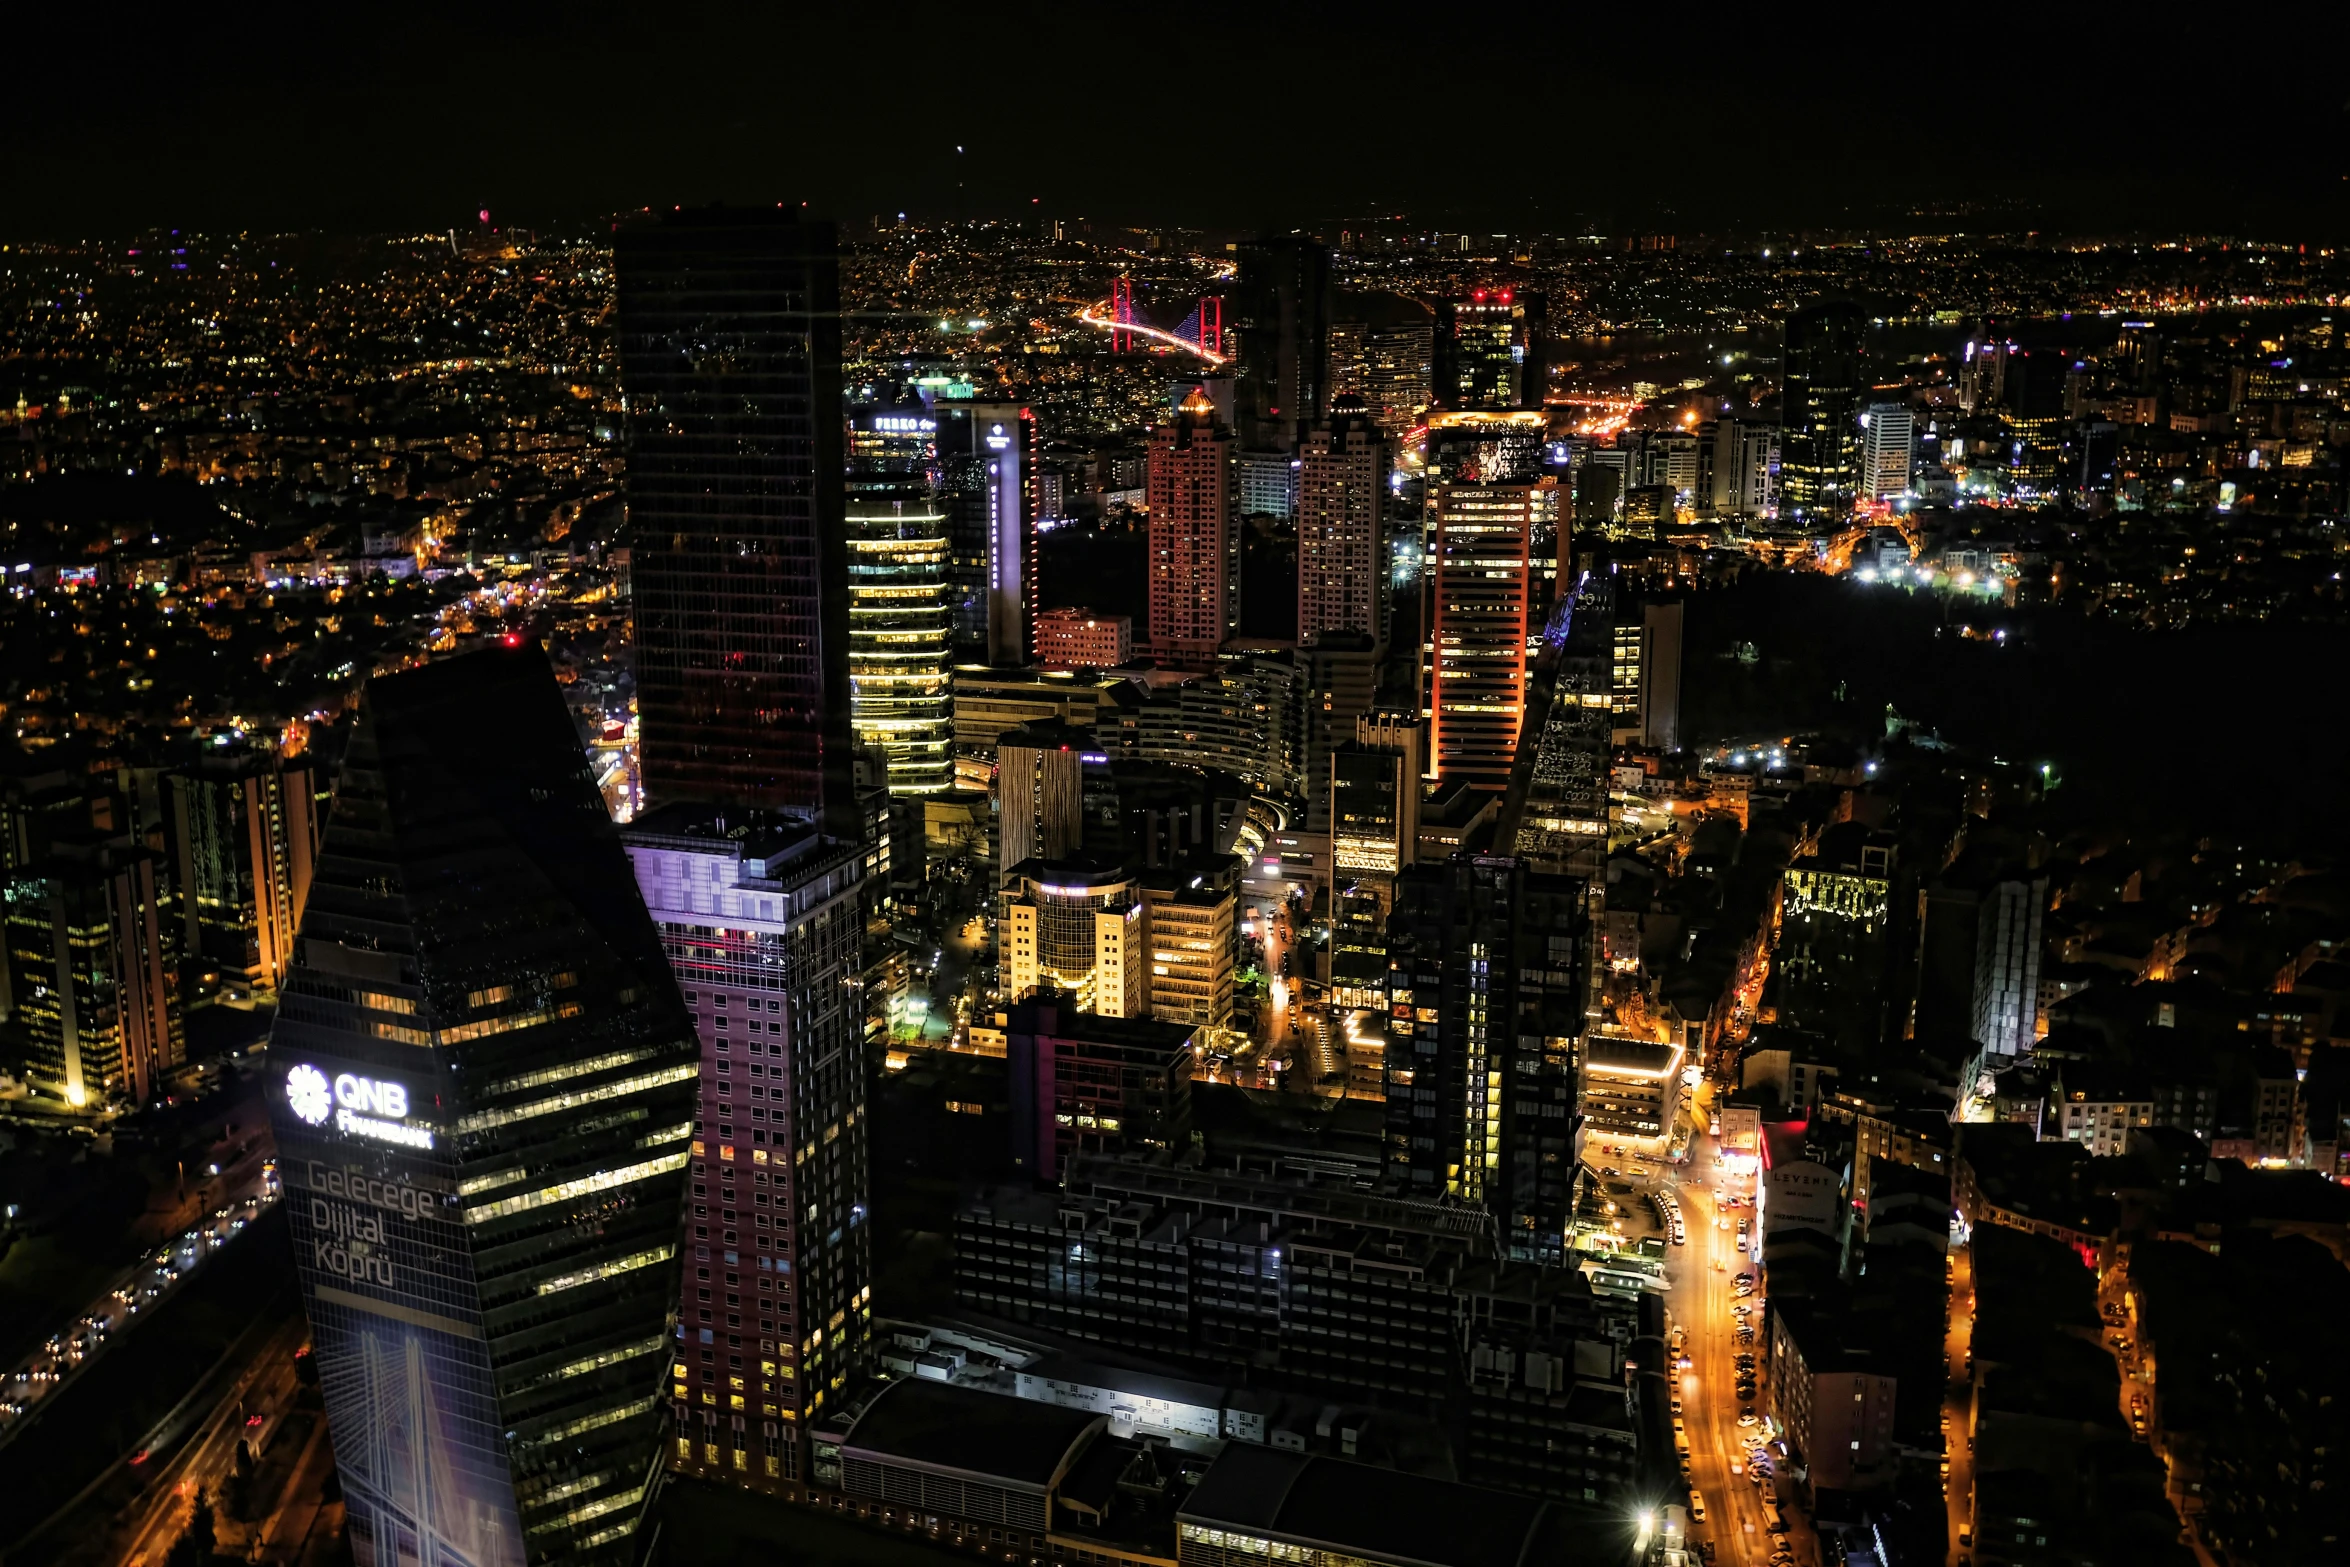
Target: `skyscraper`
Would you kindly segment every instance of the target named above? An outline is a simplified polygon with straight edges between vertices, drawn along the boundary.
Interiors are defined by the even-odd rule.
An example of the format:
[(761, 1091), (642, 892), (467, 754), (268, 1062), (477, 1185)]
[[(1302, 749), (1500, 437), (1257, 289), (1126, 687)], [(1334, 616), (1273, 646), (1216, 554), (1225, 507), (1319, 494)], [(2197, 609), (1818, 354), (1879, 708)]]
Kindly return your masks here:
[(997, 788), (999, 804), (999, 871), (1006, 877), (1021, 863), (1032, 858), (1058, 859), (1079, 853), (1084, 839), (1084, 772), (1088, 757), (1104, 765), (1092, 730), (1046, 720), (1009, 729), (999, 739), (997, 747)]
[(1031, 858), (1009, 873), (1003, 901), (1003, 995), (1014, 1002), (1043, 989), (1070, 996), (1076, 1010), (1111, 1017), (1148, 1017), (1150, 1001), (1145, 907), (1137, 879), (1123, 868), (1082, 858), (1054, 859)]
[(1397, 1022), (1387, 1044), (1386, 1171), (1402, 1196), (1455, 1198), (1489, 1210), (1495, 1218), (1505, 1256), (1546, 1265), (1561, 1262), (1574, 1200), (1577, 1085), (1576, 1054), (1584, 1032), (1585, 884), (1578, 879), (1538, 873), (1510, 856), (1460, 856), (1403, 872), (1390, 925), (1388, 999)]
[(1033, 651), (1037, 592), (1036, 563), (1038, 436), (1032, 411), (1016, 404), (943, 401), (936, 404), (941, 474), (941, 499), (950, 520), (957, 638), (968, 654), (998, 668), (1025, 665)]
[(1435, 401), (1453, 410), (1539, 408), (1543, 401), (1547, 336), (1546, 304), (1541, 294), (1513, 288), (1479, 289), (1467, 297), (1444, 302), (1435, 329)]
[(818, 811), (846, 832), (854, 827), (837, 265), (833, 226), (773, 210), (713, 208), (671, 212), (657, 222), (623, 229), (616, 239), (621, 372), (627, 404), (627, 506), (631, 535), (641, 767), (646, 798)]
[(1872, 403), (1860, 416), (1863, 428), (1862, 492), (1870, 499), (1892, 499), (1908, 493), (1915, 450), (1915, 417), (1907, 403)]
[(1205, 394), (1195, 390), (1179, 407), (1169, 422), (1153, 429), (1149, 457), (1149, 647), (1160, 662), (1179, 667), (1206, 668), (1223, 642), (1239, 629), (1239, 537), (1233, 526), (1231, 432), (1219, 422)]
[(177, 973), (171, 973), (160, 891), (165, 882), (155, 853), (126, 839), (82, 835), (58, 842), (36, 861), (7, 875), (0, 888), (5, 897), (5, 923), (0, 929), (10, 960), (0, 976), (12, 983), (11, 1014), (24, 1057), (14, 1065), (37, 1090), (59, 1096), (76, 1109), (119, 1101), (139, 1106), (157, 1097), (163, 1074), (185, 1058)]
[(1251, 450), (1290, 450), (1327, 408), (1331, 317), (1330, 252), (1316, 240), (1300, 237), (1265, 237), (1239, 245), (1237, 273), (1226, 313), (1234, 358), (1237, 432), (1242, 445)]
[(1860, 483), (1859, 417), (1861, 392), (1862, 318), (1856, 306), (1833, 301), (1800, 308), (1787, 318), (1784, 335), (1779, 517), (1809, 526), (1832, 524), (1848, 512)]
[(372, 681), (364, 692), (271, 1042), (273, 1120), (300, 1276), (358, 1562), (633, 1563), (659, 1478), (696, 1057), (691, 1028), (543, 653), (531, 647), (489, 650)]
[(888, 789), (895, 794), (938, 793), (951, 786), (949, 547), (946, 516), (921, 487), (898, 490), (862, 489), (848, 499), (846, 519), (852, 725), (858, 739), (886, 753)]
[(1606, 863), (1611, 819), (1608, 779), (1615, 691), (1615, 598), (1613, 577), (1603, 569), (1586, 571), (1554, 607), (1540, 635), (1540, 650), (1527, 683), (1526, 725), (1517, 742), (1494, 841), (1501, 849), (1521, 857), (1532, 869), (1598, 880)]
[(1400, 439), (1417, 424), (1431, 403), (1434, 374), (1434, 316), (1424, 303), (1390, 292), (1345, 290), (1338, 293), (1331, 330), (1330, 396), (1333, 402), (1345, 394), (1361, 398), (1376, 425), (1392, 438)]
[(1357, 397), (1337, 400), (1327, 421), (1312, 431), (1301, 448), (1298, 518), (1298, 643), (1310, 648), (1331, 632), (1353, 632), (1371, 637), (1375, 655), (1387, 636), (1390, 577), (1386, 564), (1385, 530), (1389, 445)]
[(1432, 601), (1433, 751), (1438, 777), (1498, 788), (1507, 784), (1525, 711), (1529, 644), (1542, 612), (1534, 600), (1540, 567), (1537, 538), (1552, 536), (1558, 521), (1558, 482), (1539, 468), (1540, 441), (1519, 439), (1521, 422), (1540, 415), (1439, 414), (1431, 422), (1431, 475), (1437, 473), (1438, 447), (1461, 449), (1446, 456), (1442, 483), (1431, 478), (1429, 508), (1434, 525), (1427, 564)]
[(871, 1333), (867, 1074), (860, 978), (864, 926), (861, 846), (788, 816), (679, 805), (649, 813), (626, 828), (627, 852), (699, 1039), (698, 1098), (694, 1102), (686, 1265), (677, 1307), (679, 1352), (669, 1393), (675, 1458), (688, 1471), (759, 1487), (798, 1482), (810, 1474), (805, 1423), (843, 1387), (868, 1350)]
[(1751, 419), (1725, 416), (1714, 425), (1711, 508), (1716, 516), (1748, 518), (1764, 516), (1773, 503), (1779, 463), (1779, 427)]
[(168, 839), (175, 845), (185, 952), (239, 990), (274, 990), (293, 961), (293, 943), (309, 890), (319, 830), (311, 768), (307, 757), (284, 762), (265, 747), (201, 756), (164, 776), (170, 820)]

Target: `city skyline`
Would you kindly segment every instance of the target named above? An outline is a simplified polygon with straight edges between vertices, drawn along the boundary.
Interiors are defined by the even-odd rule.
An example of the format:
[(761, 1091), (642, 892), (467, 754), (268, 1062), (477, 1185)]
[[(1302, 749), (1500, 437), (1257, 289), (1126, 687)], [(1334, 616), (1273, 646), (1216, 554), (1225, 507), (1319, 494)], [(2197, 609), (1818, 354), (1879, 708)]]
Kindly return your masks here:
[[(1283, 8), (1237, 21), (912, 7), (887, 19), (591, 6), (554, 24), (453, 11), (126, 33), (105, 104), (60, 138), (70, 84), (30, 89), (39, 190), (0, 226), (0, 1484), (42, 1502), (0, 1521), (11, 1564), (556, 1567), (776, 1558), (1125, 1567), (2294, 1567), (2340, 1554), (2350, 1298), (2350, 738), (2328, 704), (2350, 646), (2350, 254), (2333, 245), (2332, 106), (2301, 51), (2251, 88), (2187, 78), (2154, 30), (2048, 19), (1437, 16)], [(66, 240), (9, 236), (120, 211), (146, 228)]]

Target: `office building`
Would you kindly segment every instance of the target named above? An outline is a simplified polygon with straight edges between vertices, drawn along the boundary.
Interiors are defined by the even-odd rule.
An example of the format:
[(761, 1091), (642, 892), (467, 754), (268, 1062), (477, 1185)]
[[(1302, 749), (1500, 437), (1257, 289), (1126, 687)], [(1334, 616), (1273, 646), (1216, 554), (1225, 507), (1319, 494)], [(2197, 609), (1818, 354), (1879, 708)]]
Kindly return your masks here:
[(1231, 1444), (1177, 1510), (1177, 1560), (1185, 1567), (1238, 1567), (1267, 1560), (1351, 1567), (1471, 1567), (1476, 1564), (1552, 1562), (1585, 1567), (1630, 1567), (1641, 1558), (1633, 1519), (1597, 1517), (1524, 1496), (1329, 1457), (1247, 1444)]
[(679, 1224), (694, 1133), (695, 1036), (543, 652), (501, 647), (371, 681), (363, 693), (270, 1044), (270, 1107), (296, 1261), (356, 1561), (629, 1564), (639, 1560), (669, 1441), (664, 1403), (676, 1348)]
[(895, 496), (934, 490), (940, 477), (936, 418), (922, 402), (882, 403), (854, 409), (848, 419), (846, 492), (853, 497), (863, 492), (876, 491)]
[(1143, 1018), (1149, 1011), (1145, 910), (1138, 879), (1121, 867), (1074, 856), (1060, 859), (1030, 858), (1008, 872), (1000, 906), (1002, 994), (1014, 1002), (1045, 990), (1067, 996), (1077, 1010), (1117, 1018)]
[(1608, 1141), (1637, 1140), (1661, 1145), (1671, 1134), (1682, 1100), (1684, 1046), (1600, 1030), (1586, 1039), (1579, 1070), (1578, 1107), (1585, 1134)]
[(57, 1096), (74, 1108), (147, 1104), (159, 1096), (163, 1075), (185, 1058), (178, 973), (173, 971), (162, 890), (169, 881), (155, 853), (126, 839), (84, 834), (55, 841), (37, 859), (0, 879), (5, 902), (4, 938), (13, 1029), (21, 1054), (14, 1068), (37, 1093)]
[(1341, 879), (1376, 881), (1384, 907), (1395, 876), (1417, 858), (1424, 730), (1415, 714), (1377, 713), (1358, 718), (1355, 740), (1332, 751), (1328, 778), (1333, 869)]
[(1007, 879), (1016, 867), (1031, 859), (1060, 860), (1079, 853), (1084, 841), (1084, 775), (1087, 761), (1106, 763), (1093, 730), (1048, 720), (1006, 730), (997, 743), (999, 869)]
[(1296, 516), (1299, 484), (1298, 460), (1288, 448), (1273, 450), (1238, 450), (1232, 458), (1235, 514), (1290, 521)]
[(640, 764), (646, 798), (821, 812), (841, 832), (853, 831), (849, 624), (843, 498), (839, 293), (834, 229), (784, 211), (714, 207), (677, 210), (617, 234), (619, 358), (627, 408), (627, 506), (631, 537)]
[(1149, 513), (1148, 606), (1150, 651), (1162, 664), (1205, 669), (1226, 639), (1237, 633), (1240, 608), (1240, 539), (1233, 516), (1231, 432), (1218, 420), (1208, 399), (1195, 389), (1170, 419), (1152, 432), (1148, 475)]
[(1612, 742), (1670, 751), (1678, 746), (1681, 650), (1682, 604), (1676, 601), (1626, 605), (1632, 614), (1617, 613), (1611, 632)]
[(180, 949), (230, 990), (246, 994), (275, 990), (293, 961), (293, 942), (308, 894), (320, 830), (312, 769), (306, 756), (282, 762), (269, 748), (201, 755), (162, 777), (170, 821), (166, 837), (176, 850), (176, 888), (183, 927)]
[(1779, 426), (1746, 418), (1725, 417), (1716, 422), (1712, 434), (1711, 491), (1708, 508), (1715, 516), (1746, 519), (1766, 517), (1774, 507), (1779, 463)]
[(1460, 856), (1402, 872), (1389, 931), (1386, 1175), (1404, 1196), (1451, 1198), (1489, 1211), (1498, 1227), (1504, 1256), (1545, 1265), (1561, 1263), (1575, 1195), (1578, 1051), (1584, 1029), (1585, 882), (1535, 871), (1513, 857)]
[(942, 400), (933, 405), (938, 428), (941, 503), (948, 514), (959, 648), (986, 664), (1007, 668), (1027, 664), (1034, 646), (1033, 622), (1037, 609), (1038, 432), (1032, 411), (1020, 405)]
[(1135, 690), (1125, 677), (1025, 670), (1007, 671), (961, 665), (953, 671), (951, 683), (955, 744), (958, 760), (980, 761), (982, 774), (993, 767), (999, 738), (1005, 730), (1030, 722), (1056, 720), (1084, 727), (1114, 724), (1122, 701)]
[(1327, 407), (1332, 310), (1329, 250), (1311, 238), (1269, 236), (1238, 245), (1236, 278), (1226, 300), (1228, 347), (1235, 383), (1234, 426), (1242, 447), (1254, 451), (1291, 451)]
[(1337, 399), (1328, 420), (1312, 429), (1301, 450), (1299, 475), (1297, 640), (1302, 647), (1314, 646), (1330, 633), (1349, 632), (1370, 637), (1374, 650), (1383, 647), (1387, 633), (1391, 576), (1386, 563), (1386, 506), (1391, 448), (1357, 397)]
[(2012, 1060), (2031, 1051), (2037, 1037), (2039, 969), (2042, 945), (2042, 922), (2049, 903), (2049, 879), (2029, 874), (2004, 877), (1986, 887), (1979, 908), (1972, 993), (1971, 1039), (1989, 1056)]
[(860, 990), (865, 894), (861, 849), (798, 818), (678, 806), (642, 816), (624, 832), (638, 888), (656, 923), (698, 1042), (685, 1264), (677, 1304), (679, 1355), (667, 1393), (678, 1467), (744, 1485), (782, 1484), (808, 1476), (805, 1428), (861, 1365), (871, 1338), (867, 1057)]
[(1087, 1013), (1065, 996), (1043, 993), (1014, 1003), (1004, 1015), (1012, 1166), (1038, 1180), (1057, 1181), (1073, 1155), (1128, 1152), (1180, 1153), (1189, 1143), (1196, 1025)]
[(1539, 440), (1529, 441), (1517, 421), (1536, 416), (1492, 418), (1475, 414), (1444, 414), (1431, 420), (1431, 454), (1444, 447), (1447, 478), (1430, 482), (1431, 705), (1435, 770), (1439, 778), (1498, 788), (1507, 782), (1525, 711), (1529, 644), (1540, 623), (1535, 597), (1543, 561), (1537, 540), (1555, 538), (1558, 521), (1558, 481), (1539, 470)]
[(949, 694), (951, 622), (947, 517), (923, 489), (864, 488), (849, 496), (846, 506), (851, 716), (855, 739), (887, 756), (887, 790), (898, 795), (943, 792), (952, 782), (952, 725)]
[(1360, 398), (1374, 423), (1388, 438), (1400, 440), (1424, 417), (1433, 399), (1435, 316), (1424, 303), (1388, 292), (1345, 290), (1338, 295), (1331, 331), (1330, 397), (1334, 408), (1339, 397)]
[(1541, 871), (1597, 880), (1605, 864), (1611, 821), (1608, 773), (1613, 735), (1615, 591), (1610, 572), (1586, 571), (1551, 612), (1528, 683), (1529, 726), (1518, 742), (1496, 823), (1494, 843)]
[(1515, 288), (1476, 289), (1468, 297), (1446, 301), (1439, 309), (1435, 335), (1435, 402), (1454, 410), (1541, 408), (1546, 385), (1547, 314), (1542, 294)]
[(1233, 1010), (1239, 870), (1237, 857), (1193, 854), (1176, 857), (1142, 876), (1150, 1016), (1162, 1023), (1223, 1028), (1229, 1025)]
[[(1225, 1463), (1235, 1452), (1301, 1447), (1313, 1428), (1344, 1441), (1329, 1415), (1355, 1416), (1365, 1404), (1431, 1413), (1451, 1436), (1455, 1468), (1469, 1479), (1541, 1498), (1600, 1505), (1612, 1517), (1630, 1518), (1640, 1454), (1620, 1349), (1636, 1331), (1632, 1303), (1593, 1291), (1579, 1271), (1499, 1261), (1485, 1216), (1459, 1207), (1366, 1192), (1293, 1166), (1266, 1173), (1075, 1155), (1058, 1192), (993, 1187), (955, 1217), (957, 1299), (975, 1309), (1078, 1339), (1119, 1346), (1221, 1381), (1245, 1365), (1249, 1391), (1224, 1405)], [(1402, 1558), (1420, 1563), (1456, 1560), (1421, 1541)]]
[(1894, 859), (1893, 839), (1850, 821), (1824, 831), (1816, 852), (1794, 862), (1784, 871), (1780, 934), (1767, 999), (1775, 999), (1778, 1022), (1819, 1033), (1847, 1052), (1868, 1049), (1884, 1038), (1887, 946)]
[(1860, 485), (1860, 411), (1863, 320), (1857, 306), (1833, 301), (1799, 308), (1786, 319), (1783, 342), (1781, 454), (1778, 505), (1779, 519), (1810, 527), (1831, 526), (1849, 512)]
[(1915, 415), (1906, 403), (1874, 403), (1860, 414), (1862, 429), (1862, 495), (1873, 500), (1894, 500), (1909, 493), (1916, 446)]
[(1037, 618), (1036, 664), (1044, 670), (1110, 669), (1127, 665), (1133, 658), (1132, 617), (1104, 615), (1081, 607), (1042, 611)]
[(1272, 792), (1288, 795), (1303, 793), (1304, 736), (1309, 708), (1297, 657), (1285, 650), (1268, 654), (1227, 652), (1215, 660), (1210, 671), (1151, 691), (1147, 697), (1119, 711), (1116, 730), (1103, 726), (1103, 736), (1121, 757), (1218, 769)]

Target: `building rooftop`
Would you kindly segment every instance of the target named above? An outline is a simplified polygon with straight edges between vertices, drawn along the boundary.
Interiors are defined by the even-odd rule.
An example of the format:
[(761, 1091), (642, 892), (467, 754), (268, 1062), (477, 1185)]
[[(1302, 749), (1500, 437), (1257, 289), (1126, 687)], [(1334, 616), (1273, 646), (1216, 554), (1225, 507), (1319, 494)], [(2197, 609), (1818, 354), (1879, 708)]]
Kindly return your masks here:
[(843, 1443), (843, 1456), (910, 1464), (1033, 1491), (1048, 1490), (1065, 1474), (1107, 1419), (1087, 1412), (918, 1377), (893, 1383), (875, 1398), (850, 1427)]
[(1227, 1448), (1178, 1511), (1178, 1523), (1254, 1534), (1402, 1567), (1521, 1567), (1525, 1563), (1570, 1564), (1628, 1561), (1631, 1553), (1628, 1527), (1621, 1541), (1589, 1527), (1567, 1532), (1565, 1514), (1542, 1501), (1345, 1461), (1235, 1443)]

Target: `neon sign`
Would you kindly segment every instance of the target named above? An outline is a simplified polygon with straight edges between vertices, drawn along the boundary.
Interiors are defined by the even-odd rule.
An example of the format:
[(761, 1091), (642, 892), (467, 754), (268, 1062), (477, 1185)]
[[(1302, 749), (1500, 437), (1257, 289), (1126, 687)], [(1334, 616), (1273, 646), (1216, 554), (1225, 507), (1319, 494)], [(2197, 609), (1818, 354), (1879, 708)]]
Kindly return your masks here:
[(406, 1124), (410, 1103), (406, 1086), (394, 1081), (365, 1078), (351, 1073), (338, 1074), (331, 1083), (319, 1068), (305, 1064), (295, 1066), (287, 1073), (286, 1088), (289, 1109), (304, 1123), (318, 1127), (331, 1119), (337, 1132), (418, 1149), (434, 1147), (431, 1130)]

